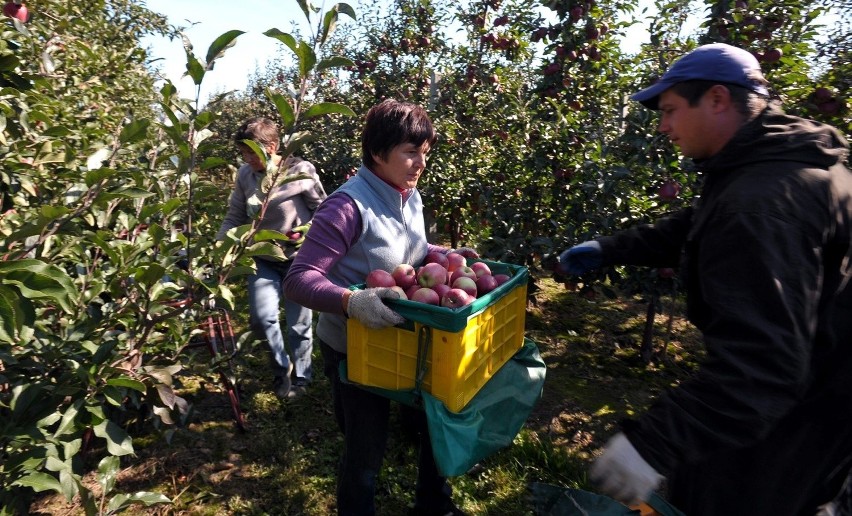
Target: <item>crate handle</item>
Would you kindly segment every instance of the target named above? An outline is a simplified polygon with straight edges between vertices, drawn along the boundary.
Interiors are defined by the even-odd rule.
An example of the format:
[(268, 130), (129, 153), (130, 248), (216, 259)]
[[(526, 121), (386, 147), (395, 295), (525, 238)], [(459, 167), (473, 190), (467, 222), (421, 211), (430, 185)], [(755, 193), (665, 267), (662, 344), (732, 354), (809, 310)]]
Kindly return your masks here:
[(422, 400), (421, 389), (423, 381), (427, 368), (427, 363), (428, 351), (432, 341), (432, 331), (431, 327), (425, 326), (421, 326), (418, 335), (418, 350), (416, 366), (416, 374), (414, 390), (415, 396), (415, 402), (418, 406), (422, 405)]

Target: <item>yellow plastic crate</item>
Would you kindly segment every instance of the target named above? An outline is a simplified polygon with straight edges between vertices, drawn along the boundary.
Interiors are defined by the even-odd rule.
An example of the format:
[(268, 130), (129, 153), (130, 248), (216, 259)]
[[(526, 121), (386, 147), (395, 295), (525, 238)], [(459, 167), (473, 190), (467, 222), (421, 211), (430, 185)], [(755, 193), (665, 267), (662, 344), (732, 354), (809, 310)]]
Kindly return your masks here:
[(408, 321), (407, 328), (397, 326), (378, 330), (368, 329), (355, 319), (348, 319), (348, 332), (347, 369), (350, 381), (364, 385), (393, 390), (411, 390), (415, 385), (419, 332), (422, 327), (428, 326), (431, 336), (431, 343), (425, 355), (426, 367), (422, 389), (443, 402), (450, 411), (459, 412), (480, 389), (523, 345), (526, 313), (527, 276), (525, 268), (522, 274), (517, 274), (504, 293), (483, 309), (469, 315), (463, 329), (456, 332), (448, 331), (417, 321)]

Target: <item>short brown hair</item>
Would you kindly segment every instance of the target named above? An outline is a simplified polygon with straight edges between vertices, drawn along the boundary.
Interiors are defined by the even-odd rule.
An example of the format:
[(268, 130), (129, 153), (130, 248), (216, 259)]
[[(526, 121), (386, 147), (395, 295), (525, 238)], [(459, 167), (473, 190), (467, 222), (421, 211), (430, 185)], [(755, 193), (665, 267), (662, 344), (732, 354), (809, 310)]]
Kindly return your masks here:
[(405, 143), (412, 143), (418, 147), (427, 142), (432, 146), (436, 140), (436, 133), (432, 123), (425, 109), (415, 104), (388, 99), (374, 106), (368, 111), (364, 128), (362, 134), (362, 159), (366, 167), (372, 167), (375, 163), (373, 156), (378, 156), (385, 160), (392, 148)]
[[(767, 97), (756, 92), (751, 89), (737, 85), (715, 81), (705, 80), (690, 80), (678, 83), (672, 86), (672, 91), (687, 100), (688, 104), (693, 107), (697, 105), (705, 93), (716, 84), (720, 84), (726, 87), (730, 92), (732, 101), (738, 113), (749, 119), (759, 114), (767, 106)], [(759, 80), (755, 76), (752, 80)]]
[(260, 117), (252, 117), (243, 123), (236, 131), (234, 135), (234, 141), (238, 146), (243, 145), (243, 140), (253, 140), (261, 146), (265, 148), (272, 144), (276, 150), (279, 146), (280, 134), (276, 123), (268, 118)]

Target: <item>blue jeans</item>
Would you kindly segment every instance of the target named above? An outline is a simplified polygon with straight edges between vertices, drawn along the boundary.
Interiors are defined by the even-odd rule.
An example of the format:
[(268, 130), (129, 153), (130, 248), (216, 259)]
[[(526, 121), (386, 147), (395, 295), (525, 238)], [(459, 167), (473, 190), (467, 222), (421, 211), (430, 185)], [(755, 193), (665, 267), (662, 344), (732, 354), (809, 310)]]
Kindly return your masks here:
[[(336, 351), (320, 339), (320, 348), (323, 356), (324, 372), (330, 381), (335, 415), (338, 424), (344, 435), (344, 449), (338, 470), (337, 500), (338, 514), (342, 516), (370, 516), (376, 513), (374, 499), (376, 480), (383, 461), (388, 435), (390, 400), (352, 384), (341, 381), (339, 374), (339, 364), (347, 355)], [(413, 425), (417, 432), (419, 440), (418, 475), (415, 493), (415, 505), (419, 509), (443, 514), (442, 509), (452, 505), (450, 487), (438, 471), (434, 459), (424, 411), (400, 405), (402, 420)]]
[[(275, 376), (286, 376), (292, 361), (296, 378), (309, 382), (312, 376), (312, 311), (294, 302), (285, 299), (282, 287), (282, 283), (292, 262), (274, 262), (256, 258), (257, 273), (248, 277), (248, 296), (251, 326), (256, 335), (267, 341), (271, 354), (272, 369)], [(287, 328), (287, 345), (286, 347), (279, 320), (280, 302), (284, 300), (285, 317)], [(288, 346), (292, 357), (288, 353)]]

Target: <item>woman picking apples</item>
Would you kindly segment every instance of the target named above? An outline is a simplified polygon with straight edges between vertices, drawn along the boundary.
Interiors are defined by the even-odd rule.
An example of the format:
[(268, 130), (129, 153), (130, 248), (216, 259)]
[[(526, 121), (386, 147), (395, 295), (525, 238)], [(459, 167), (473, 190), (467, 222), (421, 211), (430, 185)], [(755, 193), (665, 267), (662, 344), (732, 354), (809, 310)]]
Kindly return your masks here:
[[(346, 317), (354, 317), (368, 328), (377, 329), (402, 323), (404, 319), (385, 305), (382, 299), (398, 297), (391, 288), (381, 287), (350, 291), (347, 287), (360, 282), (374, 269), (393, 270), (399, 263), (420, 264), (429, 251), (451, 252), (427, 242), (420, 194), (416, 187), (426, 165), (427, 155), (436, 139), (434, 128), (425, 110), (417, 105), (387, 99), (369, 110), (362, 136), (362, 165), (355, 176), (328, 197), (315, 213), (312, 227), (284, 282), (286, 297), (320, 313), (316, 331), (324, 361), (324, 372), (331, 382), (335, 416), (344, 436), (344, 448), (338, 476), (337, 505), (339, 515), (375, 515), (374, 491), (388, 436), (389, 399), (341, 381), (338, 364), (347, 357)], [(451, 501), (451, 489), (436, 468), (423, 412), (401, 405), (405, 420), (414, 421), (419, 431), (420, 448), (415, 503), (411, 515), (464, 515)], [(472, 249), (462, 248), (456, 252), (477, 256)]]

